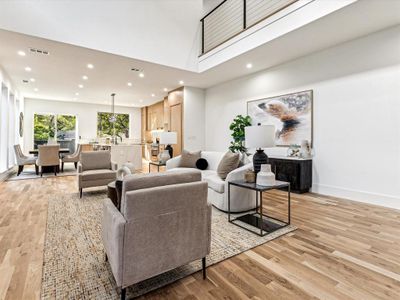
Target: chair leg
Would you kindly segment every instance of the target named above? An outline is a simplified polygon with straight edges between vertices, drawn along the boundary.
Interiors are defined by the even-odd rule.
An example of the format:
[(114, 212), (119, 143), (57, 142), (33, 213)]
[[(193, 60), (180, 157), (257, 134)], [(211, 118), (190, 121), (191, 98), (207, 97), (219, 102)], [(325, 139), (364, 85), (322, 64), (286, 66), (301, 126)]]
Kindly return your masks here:
[(75, 169), (77, 169), (78, 162), (74, 162)]
[(19, 176), (22, 171), (23, 171), (24, 167), (24, 165), (19, 165), (18, 168), (17, 176)]
[(126, 288), (122, 288), (121, 291), (120, 299), (123, 300), (127, 299), (126, 298)]
[(203, 257), (202, 260), (202, 269), (203, 279), (206, 279), (207, 275), (206, 277), (206, 257)]
[(40, 169), (40, 175), (42, 178), (43, 174), (43, 166), (41, 166)]
[(35, 169), (36, 175), (39, 175), (39, 168), (35, 163)]
[(57, 166), (54, 166), (53, 169), (54, 171), (54, 175), (57, 176)]
[(62, 162), (61, 165), (61, 172), (64, 172), (64, 162)]
[(82, 198), (83, 190), (81, 187), (79, 190), (80, 194), (80, 198)]

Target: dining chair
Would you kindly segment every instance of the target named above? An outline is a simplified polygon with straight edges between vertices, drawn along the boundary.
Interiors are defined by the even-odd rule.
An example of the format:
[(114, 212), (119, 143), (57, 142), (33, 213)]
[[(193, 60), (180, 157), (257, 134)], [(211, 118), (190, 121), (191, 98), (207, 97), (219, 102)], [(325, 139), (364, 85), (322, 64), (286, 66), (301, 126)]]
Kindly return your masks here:
[(64, 163), (68, 163), (69, 162), (74, 163), (75, 167), (75, 169), (77, 169), (77, 165), (79, 161), (80, 157), (80, 153), (82, 152), (82, 144), (78, 144), (76, 151), (72, 154), (66, 155), (62, 157), (61, 162), (61, 170), (63, 173), (64, 169)]
[(17, 161), (18, 169), (17, 176), (19, 176), (23, 170), (25, 165), (35, 165), (36, 176), (37, 174), (38, 176), (38, 167), (36, 164), (36, 158), (32, 156), (25, 156), (23, 153), (19, 144), (15, 145), (14, 146), (15, 156)]
[(43, 167), (53, 167), (55, 177), (57, 175), (57, 171), (59, 168), (59, 162), (60, 164), (59, 155), (60, 145), (41, 145), (39, 146), (38, 147), (38, 157), (36, 161), (36, 165), (40, 167), (40, 175), (42, 178), (43, 172)]

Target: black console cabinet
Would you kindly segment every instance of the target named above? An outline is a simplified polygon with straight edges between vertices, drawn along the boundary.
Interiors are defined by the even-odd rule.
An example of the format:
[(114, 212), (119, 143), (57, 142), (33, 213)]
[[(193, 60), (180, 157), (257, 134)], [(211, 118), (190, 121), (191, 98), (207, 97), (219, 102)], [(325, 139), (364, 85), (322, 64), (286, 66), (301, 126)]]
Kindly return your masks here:
[(312, 159), (301, 159), (279, 158), (269, 157), (269, 162), (271, 165), (271, 169), (275, 174), (277, 180), (290, 182), (291, 186), (291, 191), (298, 193), (304, 193), (308, 192), (312, 185)]

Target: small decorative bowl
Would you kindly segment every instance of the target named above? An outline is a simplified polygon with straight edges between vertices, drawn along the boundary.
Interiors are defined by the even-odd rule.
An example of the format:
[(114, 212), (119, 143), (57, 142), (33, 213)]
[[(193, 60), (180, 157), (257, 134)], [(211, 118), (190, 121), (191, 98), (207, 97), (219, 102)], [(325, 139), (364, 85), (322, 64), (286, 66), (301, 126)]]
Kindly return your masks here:
[(256, 180), (256, 173), (252, 171), (246, 171), (244, 175), (244, 180), (248, 183), (254, 183)]

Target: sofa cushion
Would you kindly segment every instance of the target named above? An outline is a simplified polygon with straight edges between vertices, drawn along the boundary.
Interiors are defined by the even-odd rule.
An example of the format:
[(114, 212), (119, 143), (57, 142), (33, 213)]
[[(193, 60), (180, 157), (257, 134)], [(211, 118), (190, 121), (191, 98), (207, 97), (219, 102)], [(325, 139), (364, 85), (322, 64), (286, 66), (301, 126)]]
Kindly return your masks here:
[(195, 168), (196, 168), (196, 162), (200, 157), (201, 159), (201, 151), (190, 152), (186, 150), (183, 150), (181, 156), (180, 163), (180, 167)]
[(202, 175), (202, 179), (204, 180), (204, 178), (208, 177), (208, 176), (217, 174), (218, 173), (214, 170), (203, 170), (201, 171)]
[(82, 174), (82, 176), (83, 180), (87, 181), (92, 180), (111, 179), (115, 179), (116, 177), (116, 172), (108, 169), (95, 169), (97, 170), (92, 170), (84, 171)]
[(208, 164), (207, 160), (203, 158), (199, 158), (196, 162), (196, 167), (201, 170), (206, 170), (208, 166)]
[[(201, 177), (203, 181), (204, 179), (204, 178), (210, 175), (212, 175), (216, 174), (216, 171), (214, 170), (201, 170)], [(198, 169), (190, 168), (179, 168), (181, 167), (177, 168), (170, 169), (166, 172), (176, 172), (187, 171), (191, 171), (195, 170), (199, 171)]]
[(234, 153), (230, 151), (228, 151), (223, 157), (219, 164), (217, 170), (217, 174), (222, 178), (220, 179), (225, 179), (230, 172), (234, 170), (238, 167), (240, 161), (240, 157), (239, 153)]
[(219, 193), (224, 193), (225, 181), (220, 178), (218, 174), (214, 173), (214, 174), (208, 176), (203, 179), (205, 181), (208, 183), (208, 187), (213, 190)]

